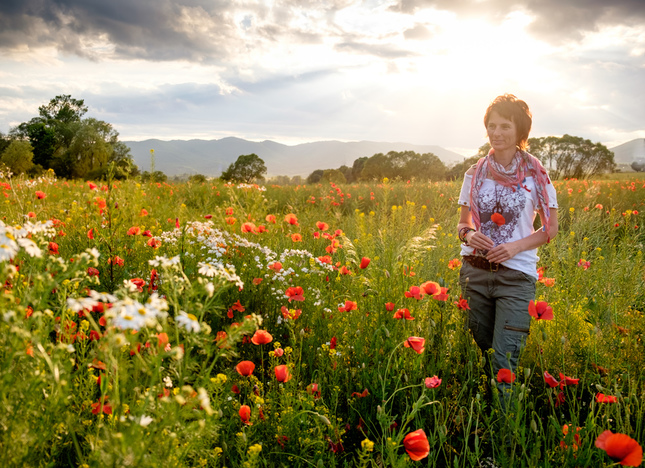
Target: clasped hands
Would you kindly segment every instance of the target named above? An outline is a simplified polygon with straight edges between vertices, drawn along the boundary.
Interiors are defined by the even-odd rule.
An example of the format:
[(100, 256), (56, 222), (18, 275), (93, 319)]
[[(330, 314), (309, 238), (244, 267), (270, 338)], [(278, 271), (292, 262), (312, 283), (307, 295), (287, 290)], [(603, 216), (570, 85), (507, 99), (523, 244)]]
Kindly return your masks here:
[(485, 254), (487, 260), (496, 263), (501, 263), (514, 257), (519, 251), (514, 242), (506, 243), (495, 246), (493, 241), (490, 238), (479, 231), (475, 231), (469, 235), (467, 240), (469, 245)]

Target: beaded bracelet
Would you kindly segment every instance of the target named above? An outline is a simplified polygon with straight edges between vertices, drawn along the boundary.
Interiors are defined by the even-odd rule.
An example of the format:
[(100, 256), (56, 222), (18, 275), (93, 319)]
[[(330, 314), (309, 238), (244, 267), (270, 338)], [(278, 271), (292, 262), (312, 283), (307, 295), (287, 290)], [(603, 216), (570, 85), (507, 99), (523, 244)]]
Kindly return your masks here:
[(476, 230), (470, 227), (462, 227), (459, 231), (458, 237), (461, 242), (465, 245), (467, 246), (469, 245), (466, 239), (466, 235), (470, 232), (475, 232)]

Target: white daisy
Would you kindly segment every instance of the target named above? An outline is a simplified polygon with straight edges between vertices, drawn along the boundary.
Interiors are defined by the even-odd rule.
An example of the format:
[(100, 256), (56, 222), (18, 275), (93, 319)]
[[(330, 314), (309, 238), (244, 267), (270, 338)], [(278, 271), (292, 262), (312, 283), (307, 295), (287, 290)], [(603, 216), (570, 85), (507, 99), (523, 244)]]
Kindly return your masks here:
[(196, 316), (192, 314), (188, 314), (184, 311), (180, 311), (179, 315), (175, 316), (175, 320), (179, 326), (181, 326), (190, 332), (198, 333), (200, 331), (201, 327), (198, 321)]

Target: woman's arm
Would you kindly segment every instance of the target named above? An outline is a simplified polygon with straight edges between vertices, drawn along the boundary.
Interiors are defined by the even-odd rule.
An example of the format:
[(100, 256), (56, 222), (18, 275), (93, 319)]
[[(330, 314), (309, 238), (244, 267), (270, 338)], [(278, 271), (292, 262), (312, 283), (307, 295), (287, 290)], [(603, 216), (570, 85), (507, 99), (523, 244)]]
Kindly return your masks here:
[[(548, 235), (542, 228), (525, 238), (512, 242), (498, 245), (490, 250), (487, 255), (487, 259), (492, 262), (499, 263), (511, 259), (520, 252), (537, 248), (556, 236), (558, 232), (558, 220), (557, 209), (550, 207), (550, 223)], [(543, 227), (545, 222), (542, 210), (540, 216)]]
[[(465, 237), (467, 244), (478, 250), (486, 251), (490, 249), (494, 246), (494, 242), (491, 239), (480, 232), (475, 230), (467, 233)], [(457, 226), (458, 233), (463, 228), (468, 228), (475, 229), (472, 220), (472, 216), (469, 207), (465, 206), (461, 206), (460, 213), (460, 220)]]

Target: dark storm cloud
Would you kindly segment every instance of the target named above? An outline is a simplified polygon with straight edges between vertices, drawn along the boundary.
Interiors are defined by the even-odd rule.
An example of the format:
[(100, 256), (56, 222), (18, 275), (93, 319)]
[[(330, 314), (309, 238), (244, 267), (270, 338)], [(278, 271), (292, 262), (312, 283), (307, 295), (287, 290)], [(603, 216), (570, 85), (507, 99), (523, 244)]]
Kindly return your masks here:
[(229, 1), (184, 0), (180, 3), (167, 0), (4, 0), (0, 5), (0, 49), (10, 49), (25, 46), (32, 48), (47, 46), (54, 46), (63, 52), (91, 58), (101, 53), (91, 47), (101, 40), (105, 40), (114, 46), (116, 55), (123, 58), (138, 58), (156, 60), (184, 59), (194, 61), (223, 58), (235, 51), (237, 27), (228, 13)]
[(579, 39), (584, 32), (593, 31), (604, 25), (645, 25), (645, 0), (543, 0), (491, 0), (483, 2), (479, 0), (400, 0), (390, 9), (411, 15), (421, 8), (434, 8), (453, 12), (461, 16), (486, 18), (492, 21), (502, 21), (508, 13), (515, 11), (524, 11), (535, 16), (534, 22), (530, 25), (530, 29), (536, 36), (551, 42), (558, 42), (569, 39)]

